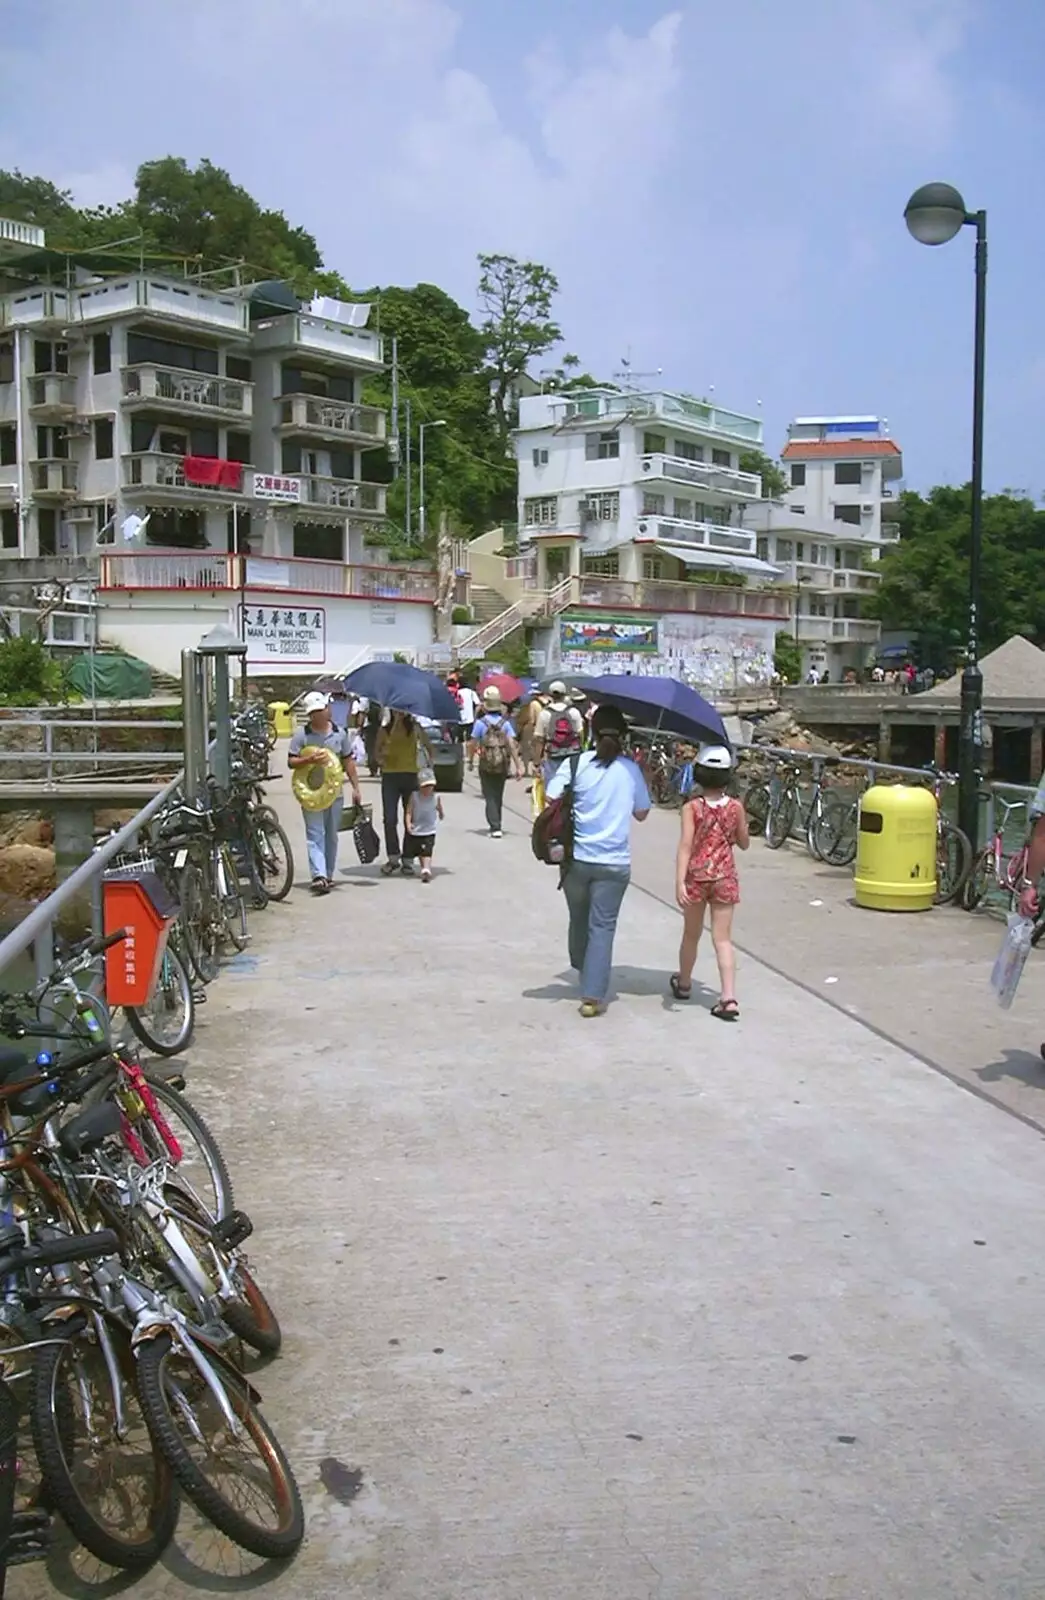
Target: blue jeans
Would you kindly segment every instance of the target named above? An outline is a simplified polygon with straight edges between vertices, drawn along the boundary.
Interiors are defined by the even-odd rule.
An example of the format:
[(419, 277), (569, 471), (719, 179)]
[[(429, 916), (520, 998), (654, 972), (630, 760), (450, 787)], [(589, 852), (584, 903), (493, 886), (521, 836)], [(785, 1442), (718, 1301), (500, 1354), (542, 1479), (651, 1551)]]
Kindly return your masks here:
[(313, 881), (319, 878), (334, 879), (337, 863), (339, 836), (338, 828), (343, 806), (342, 796), (338, 796), (328, 808), (322, 811), (303, 811), (310, 875)]
[(568, 949), (571, 966), (580, 973), (581, 998), (602, 1002), (608, 993), (611, 973), (613, 942), (620, 909), (630, 878), (630, 868), (573, 861), (566, 870), (563, 885), (569, 911)]

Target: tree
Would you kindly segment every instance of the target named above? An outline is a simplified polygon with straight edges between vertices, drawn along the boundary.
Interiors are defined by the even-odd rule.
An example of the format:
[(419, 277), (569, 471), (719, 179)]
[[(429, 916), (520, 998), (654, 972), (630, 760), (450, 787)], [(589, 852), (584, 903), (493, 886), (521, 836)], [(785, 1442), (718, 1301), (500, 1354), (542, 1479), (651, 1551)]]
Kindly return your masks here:
[(774, 657), (774, 670), (784, 682), (795, 684), (800, 681), (802, 660), (800, 647), (794, 637), (785, 631), (776, 633)]
[(552, 303), (559, 289), (557, 277), (548, 269), (534, 262), (521, 262), (507, 255), (479, 255), (479, 304), (484, 317), (480, 330), (484, 341), (491, 396), (501, 445), (507, 454), (510, 430), (513, 424), (516, 386), (531, 363), (561, 342), (562, 332), (552, 316)]
[[(886, 628), (908, 632), (922, 640), (922, 655), (935, 656), (932, 666), (953, 665), (955, 647), (964, 644), (968, 629), (969, 578), (970, 489), (935, 487), (927, 497), (906, 491), (896, 506), (901, 533), (899, 543), (884, 552), (880, 565), (881, 584), (869, 607)], [(981, 575), (980, 648), (989, 652), (1017, 632), (1045, 644), (1045, 513), (1024, 497), (1003, 493), (984, 500)]]
[(756, 449), (748, 449), (739, 455), (739, 470), (761, 476), (762, 498), (771, 499), (780, 499), (789, 485), (781, 467), (762, 452)]

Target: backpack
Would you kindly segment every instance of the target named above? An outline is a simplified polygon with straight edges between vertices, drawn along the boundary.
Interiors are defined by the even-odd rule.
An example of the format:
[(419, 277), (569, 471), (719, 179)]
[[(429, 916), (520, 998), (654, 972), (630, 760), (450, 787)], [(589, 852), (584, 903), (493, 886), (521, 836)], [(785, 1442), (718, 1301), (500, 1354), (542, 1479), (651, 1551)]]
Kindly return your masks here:
[(578, 749), (580, 742), (580, 737), (571, 717), (569, 709), (557, 714), (547, 742), (551, 759), (560, 758)]
[(502, 718), (498, 723), (488, 722), (484, 730), (480, 744), (478, 765), (480, 773), (492, 776), (508, 776), (511, 760), (511, 749), (506, 721)]
[(572, 859), (574, 831), (574, 793), (580, 757), (578, 752), (570, 757), (570, 781), (561, 795), (547, 803), (532, 825), (531, 846), (537, 860), (563, 869)]

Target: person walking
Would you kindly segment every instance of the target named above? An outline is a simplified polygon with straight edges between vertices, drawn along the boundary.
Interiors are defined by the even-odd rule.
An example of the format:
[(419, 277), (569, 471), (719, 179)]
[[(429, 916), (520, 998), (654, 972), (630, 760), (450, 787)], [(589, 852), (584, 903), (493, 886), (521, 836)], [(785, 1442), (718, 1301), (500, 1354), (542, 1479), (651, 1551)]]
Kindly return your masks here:
[[(325, 766), (327, 750), (339, 758), (343, 772), (343, 782), (350, 783), (354, 804), (362, 803), (356, 764), (352, 752), (351, 732), (335, 727), (326, 694), (314, 690), (304, 697), (302, 708), (306, 714), (306, 724), (292, 734), (288, 749), (288, 766), (292, 769)], [(313, 894), (324, 895), (329, 892), (335, 878), (339, 838), (339, 824), (344, 796), (338, 791), (323, 810), (302, 809)]]
[(742, 801), (724, 794), (732, 776), (733, 758), (727, 746), (701, 746), (694, 765), (694, 776), (700, 792), (684, 804), (676, 867), (676, 898), (684, 919), (677, 971), (669, 981), (675, 999), (688, 1002), (691, 992), (691, 979), (706, 915), (710, 911), (711, 932), (719, 973), (720, 997), (710, 1012), (718, 1020), (735, 1022), (740, 1014), (735, 992), (735, 953), (731, 938), (734, 909), (740, 898), (734, 848), (746, 850), (750, 843), (747, 816)]
[(431, 878), (431, 865), (438, 825), (444, 818), (442, 799), (437, 795), (435, 774), (431, 769), (425, 768), (418, 773), (418, 787), (409, 797), (406, 822), (407, 834), (404, 840), (404, 860), (418, 858), (421, 864), (421, 881), (428, 883)]
[(570, 965), (579, 973), (582, 1017), (593, 1018), (605, 1011), (611, 975), (613, 944), (620, 909), (630, 878), (630, 828), (632, 819), (644, 822), (652, 805), (642, 772), (634, 761), (622, 754), (628, 726), (622, 713), (613, 706), (600, 706), (591, 720), (594, 748), (559, 763), (546, 789), (549, 801), (573, 789), (573, 855), (563, 870), (562, 882), (569, 913), (568, 946)]
[(585, 731), (585, 722), (581, 712), (569, 702), (566, 684), (558, 679), (549, 686), (549, 702), (537, 719), (535, 731), (535, 753), (537, 761), (541, 764), (546, 787), (560, 762), (583, 749)]
[(399, 872), (408, 877), (413, 877), (412, 861), (402, 857), (399, 840), (399, 811), (402, 806), (405, 829), (409, 797), (417, 788), (419, 768), (432, 766), (432, 750), (426, 734), (412, 715), (398, 710), (392, 712), (388, 724), (381, 727), (375, 744), (375, 759), (381, 771), (383, 820), (387, 859), (381, 870), (387, 877)]
[(474, 689), (470, 685), (462, 684), (456, 674), (451, 674), (447, 681), (447, 685), (459, 708), (459, 739), (462, 744), (466, 744), (470, 738), (480, 703), (479, 697)]
[(512, 725), (504, 710), (501, 692), (492, 684), (484, 690), (482, 713), (473, 726), (468, 747), (469, 767), (473, 771), (477, 758), (480, 783), (490, 837), (498, 839), (502, 837), (503, 796), (507, 779), (514, 770), (516, 777), (522, 777), (522, 766)]

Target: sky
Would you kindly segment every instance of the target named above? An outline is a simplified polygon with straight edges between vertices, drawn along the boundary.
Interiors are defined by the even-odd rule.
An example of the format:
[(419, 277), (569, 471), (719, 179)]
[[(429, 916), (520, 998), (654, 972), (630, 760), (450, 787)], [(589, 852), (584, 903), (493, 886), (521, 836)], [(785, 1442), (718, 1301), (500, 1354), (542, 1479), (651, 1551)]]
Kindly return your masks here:
[(1045, 99), (1045, 6), (1038, 0), (805, 0), (797, 7), (774, 0), (262, 0), (0, 0), (0, 166), (51, 177), (84, 204), (113, 203), (131, 193), (137, 163), (169, 154), (217, 162), (258, 198), (316, 235), (326, 261), (353, 284), (434, 282), (474, 309), (477, 253), (501, 251), (542, 262), (558, 275), (565, 344), (591, 372), (609, 377), (625, 357), (650, 383), (713, 396), (723, 405), (763, 416), (767, 451), (777, 456), (794, 415), (879, 414), (902, 447), (909, 487), (969, 478), (973, 309), (973, 230), (936, 250), (915, 244), (902, 221), (907, 196), (926, 180), (955, 183), (970, 209), (987, 208), (990, 242), (985, 483), (1045, 496), (1045, 274)]

